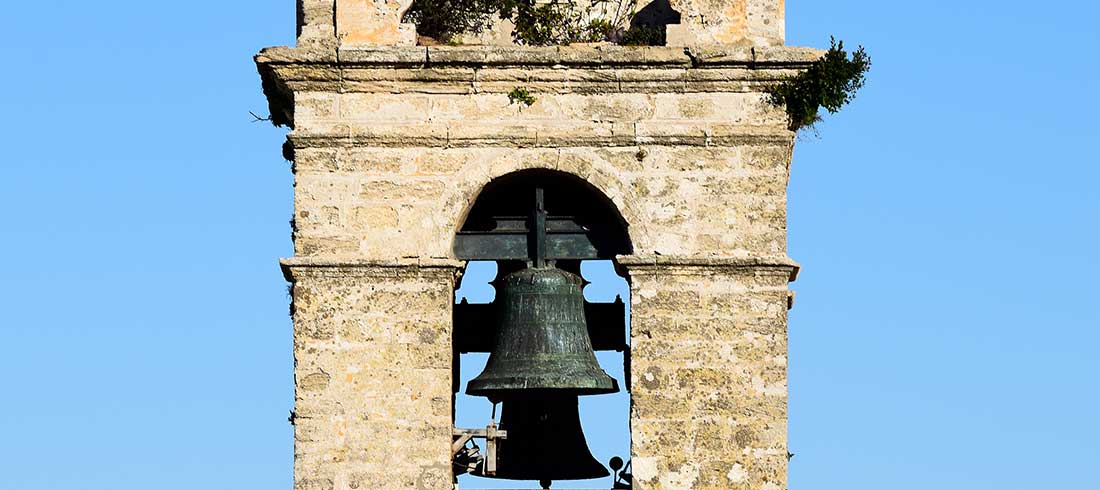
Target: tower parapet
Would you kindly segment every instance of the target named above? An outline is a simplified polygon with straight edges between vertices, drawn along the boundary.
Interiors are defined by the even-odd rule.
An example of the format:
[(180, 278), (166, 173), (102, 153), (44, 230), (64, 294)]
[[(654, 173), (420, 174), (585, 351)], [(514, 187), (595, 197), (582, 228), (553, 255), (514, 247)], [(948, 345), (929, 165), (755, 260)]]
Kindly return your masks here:
[[(667, 27), (667, 45), (678, 47), (729, 45), (758, 46), (780, 46), (784, 44), (785, 28), (784, 0), (654, 0), (653, 5), (642, 3), (636, 6), (639, 12), (660, 4), (659, 9), (672, 13)], [(348, 48), (374, 46), (402, 46), (415, 45), (417, 41), (415, 25), (403, 21), (404, 14), (412, 4), (412, 0), (298, 0), (299, 45), (330, 45)]]

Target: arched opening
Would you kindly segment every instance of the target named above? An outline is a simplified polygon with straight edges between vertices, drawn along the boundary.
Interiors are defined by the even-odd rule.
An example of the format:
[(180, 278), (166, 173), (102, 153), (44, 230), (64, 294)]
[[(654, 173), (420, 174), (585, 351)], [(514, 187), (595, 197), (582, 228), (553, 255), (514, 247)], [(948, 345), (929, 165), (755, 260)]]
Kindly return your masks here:
[[(533, 210), (538, 189), (543, 189), (544, 205), (549, 221), (549, 239), (564, 246), (585, 246), (584, 250), (555, 253), (554, 260), (613, 260), (616, 256), (633, 253), (627, 223), (613, 202), (591, 183), (569, 173), (545, 169), (530, 169), (516, 172), (494, 179), (485, 186), (467, 214), (457, 234), (454, 249), (456, 258), (467, 260), (526, 260), (527, 250), (512, 248), (501, 251), (499, 241), (492, 239), (509, 233), (529, 231), (521, 228)], [(527, 242), (517, 237), (508, 247)]]
[(681, 14), (672, 8), (669, 0), (653, 0), (635, 12), (630, 21), (630, 28), (627, 32), (632, 34), (639, 40), (639, 44), (660, 45), (667, 45), (667, 36), (668, 24), (681, 24)]
[[(499, 177), (486, 185), (471, 208), (455, 238), (455, 257), (470, 261), (455, 296), (455, 425), (460, 428), (484, 427), (495, 415), (499, 421), (502, 414), (487, 397), (466, 394), (469, 381), (485, 371), (492, 351), (499, 347), (494, 341), (502, 322), (499, 317), (503, 304), (501, 283), (510, 273), (540, 267), (562, 270), (582, 278), (578, 301), (583, 303), (583, 317), (597, 366), (617, 381), (617, 393), (575, 397), (579, 404), (580, 427), (593, 457), (606, 468), (612, 457), (630, 458), (629, 401), (628, 289), (626, 281), (615, 272), (614, 257), (632, 252), (626, 223), (615, 206), (597, 187), (573, 175), (553, 170), (526, 170)], [(543, 488), (537, 480), (488, 479), (481, 469), (469, 475), (457, 470), (460, 489)], [(552, 489), (610, 487), (615, 474), (594, 480), (554, 481)]]

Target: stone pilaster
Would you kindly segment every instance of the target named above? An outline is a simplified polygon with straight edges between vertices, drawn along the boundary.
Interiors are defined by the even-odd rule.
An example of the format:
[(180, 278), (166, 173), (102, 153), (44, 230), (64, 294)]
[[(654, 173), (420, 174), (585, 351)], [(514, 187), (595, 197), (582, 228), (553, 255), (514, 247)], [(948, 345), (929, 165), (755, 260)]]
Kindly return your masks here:
[(297, 0), (298, 28), (298, 46), (302, 48), (323, 47), (335, 49), (336, 45), (335, 14), (335, 5), (334, 0)]
[(452, 423), (452, 332), (451, 315), (457, 262), (338, 262), (310, 259), (285, 259), (284, 268), (293, 285), (295, 376), (295, 490), (308, 490), (406, 488), (421, 490), (452, 490), (450, 451)]
[(336, 0), (336, 31), (342, 47), (389, 45), (416, 45), (416, 26), (412, 24), (402, 23), (402, 17), (414, 0)]
[(787, 336), (788, 284), (797, 268), (789, 259), (695, 259), (655, 256), (651, 257), (624, 257), (619, 261), (628, 269), (631, 286), (632, 397), (631, 420), (634, 487), (640, 490), (785, 490), (787, 461)]

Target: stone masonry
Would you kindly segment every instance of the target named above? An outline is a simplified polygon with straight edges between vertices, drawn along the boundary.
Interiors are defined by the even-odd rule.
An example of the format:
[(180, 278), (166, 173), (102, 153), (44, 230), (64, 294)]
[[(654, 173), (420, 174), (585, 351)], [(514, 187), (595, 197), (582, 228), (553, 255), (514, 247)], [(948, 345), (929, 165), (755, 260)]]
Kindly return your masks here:
[(736, 260), (678, 260), (665, 264), (631, 258), (623, 258), (630, 273), (632, 302), (632, 445), (634, 477), (641, 489), (786, 489), (787, 436), (786, 411), (786, 318), (791, 267), (778, 262), (753, 264)]
[[(451, 316), (454, 290), (464, 266), (452, 253), (454, 238), (481, 189), (493, 179), (524, 169), (551, 169), (581, 177), (606, 195), (626, 220), (634, 253), (616, 260), (631, 284), (631, 435), (635, 489), (786, 489), (787, 313), (797, 266), (786, 254), (786, 191), (794, 134), (787, 129), (785, 114), (764, 102), (764, 85), (797, 72), (822, 54), (814, 49), (781, 47), (782, 8), (761, 11), (777, 34), (743, 45), (707, 43), (692, 47), (566, 46), (562, 47), (402, 46), (394, 39), (368, 46), (369, 36), (337, 42), (340, 0), (304, 0), (299, 48), (268, 48), (256, 56), (275, 123), (292, 127), (284, 153), (295, 162), (294, 257), (282, 262), (293, 289), (295, 377), (295, 490), (406, 489), (451, 490), (450, 447), (453, 421)], [(511, 102), (506, 94), (519, 86), (537, 97), (532, 106)]]
[[(416, 45), (415, 26), (401, 22), (404, 14), (412, 4), (412, 0), (298, 0), (299, 20), (299, 47), (321, 45), (350, 47), (366, 47), (382, 45)], [(711, 45), (780, 46), (784, 43), (785, 31), (784, 14), (785, 0), (668, 0), (669, 6), (680, 15), (680, 23), (669, 25), (669, 45), (678, 47)], [(639, 2), (638, 7), (643, 8), (647, 2)]]

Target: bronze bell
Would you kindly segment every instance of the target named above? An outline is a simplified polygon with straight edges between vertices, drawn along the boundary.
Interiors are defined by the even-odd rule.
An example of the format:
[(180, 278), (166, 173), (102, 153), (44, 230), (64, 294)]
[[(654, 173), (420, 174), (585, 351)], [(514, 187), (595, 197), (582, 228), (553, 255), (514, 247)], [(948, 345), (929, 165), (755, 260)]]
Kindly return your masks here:
[(467, 394), (485, 396), (495, 401), (512, 399), (518, 392), (530, 397), (537, 394), (582, 395), (613, 393), (618, 391), (617, 381), (603, 371), (595, 357), (585, 320), (581, 278), (571, 273), (551, 267), (536, 267), (511, 273), (502, 279), (495, 344), (483, 372), (467, 384)]
[(497, 451), (497, 472), (493, 475), (481, 475), (495, 478), (545, 481), (601, 478), (611, 474), (591, 454), (580, 425), (577, 395), (547, 395), (504, 400), (499, 429), (507, 431), (507, 438), (500, 441)]

